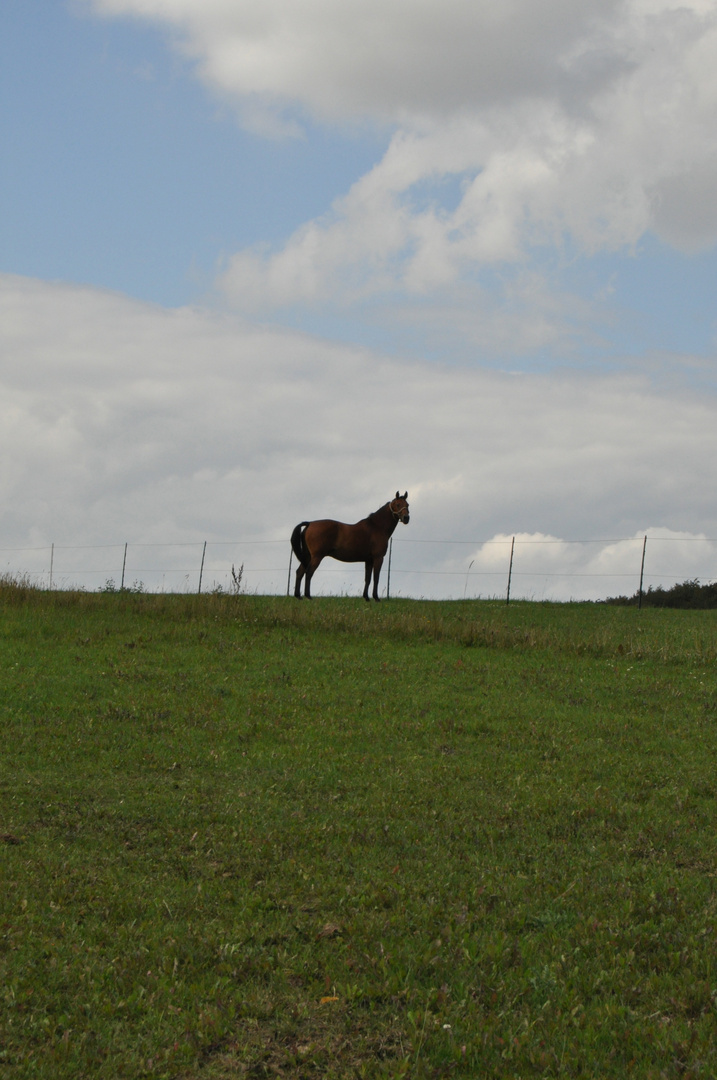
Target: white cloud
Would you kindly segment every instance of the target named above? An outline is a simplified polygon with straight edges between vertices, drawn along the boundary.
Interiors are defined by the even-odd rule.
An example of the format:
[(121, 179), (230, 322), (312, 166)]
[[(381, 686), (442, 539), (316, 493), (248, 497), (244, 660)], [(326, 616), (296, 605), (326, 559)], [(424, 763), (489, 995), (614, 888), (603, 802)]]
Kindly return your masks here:
[[(563, 539), (549, 534), (537, 533), (496, 534), (476, 549), (466, 548), (458, 557), (445, 559), (441, 574), (452, 579), (453, 596), (506, 596), (509, 573), (511, 580), (511, 596), (535, 599), (599, 599), (607, 596), (632, 595), (638, 591), (641, 574), (645, 591), (652, 586), (690, 579), (712, 580), (717, 553), (717, 540), (698, 534), (661, 528), (649, 528), (621, 538), (586, 541)], [(462, 577), (463, 592), (458, 588)]]
[(276, 108), (298, 105), (317, 116), (335, 120), (368, 117), (391, 123), (452, 114), (499, 100), (569, 91), (565, 71), (579, 58), (584, 69), (580, 84), (601, 78), (616, 62), (604, 44), (611, 18), (622, 7), (617, 0), (551, 0), (538, 6), (530, 0), (507, 0), (499, 6), (485, 0), (373, 0), (266, 0), (259, 5), (248, 0), (89, 0), (93, 10), (106, 15), (132, 15), (166, 24), (177, 34), (182, 48), (197, 60), (202, 77), (215, 88), (243, 102), (251, 97)]
[[(238, 252), (227, 264), (221, 285), (237, 308), (251, 313), (299, 305), (356, 305), (372, 297), (409, 297), (442, 307), (441, 291), (452, 293), (455, 302), (480, 267), (517, 265), (567, 241), (584, 254), (632, 247), (648, 229), (685, 252), (713, 246), (717, 237), (714, 193), (717, 175), (717, 8), (706, 0), (524, 0), (410, 0), (265, 0), (260, 6), (248, 0), (92, 0), (92, 10), (107, 15), (133, 14), (169, 27), (211, 88), (234, 101), (245, 119), (295, 126), (305, 114), (337, 124), (367, 119), (395, 130), (385, 157), (321, 218), (303, 225), (278, 252), (259, 248)], [(446, 199), (445, 179), (460, 185), (457, 198)], [(474, 298), (469, 289), (463, 308), (470, 311)]]
[[(357, 521), (396, 491), (408, 489), (413, 515), (395, 551), (396, 587), (415, 595), (461, 595), (469, 561), (488, 557), (477, 542), (497, 535), (578, 539), (640, 536), (649, 525), (697, 536), (717, 536), (711, 466), (717, 452), (716, 401), (713, 394), (653, 387), (644, 375), (520, 375), (403, 363), (384, 356), (195, 309), (165, 310), (100, 291), (0, 276), (0, 487), (4, 548), (47, 545), (36, 557), (47, 571), (50, 543), (57, 543), (56, 580), (80, 567), (118, 579), (124, 541), (135, 547), (131, 575), (141, 577), (153, 550), (163, 572), (198, 567), (202, 541), (210, 541), (206, 580), (244, 560), (250, 587), (284, 589), (290, 529), (301, 519), (323, 516)], [(557, 545), (547, 564), (551, 570), (623, 565), (605, 550), (602, 563), (570, 546)], [(319, 571), (324, 587), (358, 589), (360, 569), (333, 574)], [(2, 552), (0, 567), (36, 568), (32, 554)], [(681, 557), (663, 568), (681, 578), (701, 570)], [(136, 544), (196, 544), (192, 549), (143, 549), (141, 562)], [(231, 540), (282, 542), (248, 548), (216, 546)], [(118, 545), (106, 551), (69, 552), (80, 545)], [(526, 545), (519, 560), (532, 571), (546, 565), (529, 562)], [(543, 583), (548, 595), (563, 595), (552, 578)], [(568, 595), (587, 595), (578, 579), (569, 586)]]

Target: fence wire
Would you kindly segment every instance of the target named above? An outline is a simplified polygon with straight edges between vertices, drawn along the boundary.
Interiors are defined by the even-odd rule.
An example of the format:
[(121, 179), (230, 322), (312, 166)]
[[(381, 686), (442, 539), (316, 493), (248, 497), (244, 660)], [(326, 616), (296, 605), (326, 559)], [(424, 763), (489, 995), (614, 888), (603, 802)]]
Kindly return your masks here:
[[(566, 540), (502, 536), (481, 540), (406, 538), (393, 537), (390, 578), (387, 558), (382, 573), (382, 594), (450, 599), (500, 596), (512, 585), (512, 599), (587, 599), (635, 593), (639, 587), (668, 586), (687, 580), (713, 581), (717, 540), (712, 538), (649, 536)], [(0, 547), (0, 574), (8, 578), (22, 578), (40, 587), (94, 591), (126, 589), (151, 592), (230, 592), (235, 583), (232, 574), (242, 568), (242, 585), (247, 591), (277, 595), (292, 591), (296, 563), (286, 539), (245, 539), (237, 540), (14, 546)], [(313, 593), (357, 595), (363, 588), (363, 569), (326, 559), (312, 582)], [(428, 545), (435, 549), (431, 556), (424, 554)], [(508, 551), (515, 551), (509, 568)]]

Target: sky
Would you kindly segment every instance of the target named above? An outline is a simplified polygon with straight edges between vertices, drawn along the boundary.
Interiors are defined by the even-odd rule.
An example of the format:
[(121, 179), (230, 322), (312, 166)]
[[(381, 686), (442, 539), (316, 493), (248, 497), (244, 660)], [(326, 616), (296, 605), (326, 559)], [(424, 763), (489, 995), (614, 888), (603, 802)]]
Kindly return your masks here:
[[(151, 588), (195, 588), (204, 553), (204, 588), (227, 583), (231, 564), (243, 564), (248, 589), (283, 593), (287, 583), (290, 533), (296, 521), (328, 516), (353, 522), (408, 489), (412, 521), (395, 534), (390, 593), (430, 597), (503, 595), (515, 536), (513, 595), (542, 599), (597, 598), (636, 590), (645, 538), (645, 585), (717, 578), (717, 512), (711, 484), (717, 448), (716, 310), (717, 274), (717, 5), (714, 0), (410, 0), (42, 0), (6, 0), (0, 11), (0, 500), (0, 570), (94, 588), (122, 574)], [(312, 590), (360, 595), (362, 569), (334, 564), (321, 567)]]

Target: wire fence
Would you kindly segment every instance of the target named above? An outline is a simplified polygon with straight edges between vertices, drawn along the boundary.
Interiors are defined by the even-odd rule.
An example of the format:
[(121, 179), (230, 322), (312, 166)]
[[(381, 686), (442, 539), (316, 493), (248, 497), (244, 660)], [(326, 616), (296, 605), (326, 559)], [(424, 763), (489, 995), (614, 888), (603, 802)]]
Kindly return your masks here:
[[(442, 599), (506, 598), (574, 600), (633, 594), (659, 585), (665, 587), (687, 580), (713, 581), (717, 555), (717, 540), (704, 537), (651, 535), (602, 539), (564, 540), (516, 534), (482, 540), (410, 539), (394, 537), (382, 572), (381, 595)], [(293, 572), (297, 567), (287, 540), (254, 540), (35, 546), (0, 548), (0, 572), (7, 577), (23, 578), (40, 587), (53, 589), (122, 590), (157, 592), (231, 592), (235, 586), (234, 574), (242, 567), (242, 587), (250, 592), (275, 595), (293, 592)], [(311, 584), (314, 595), (355, 595), (363, 589), (363, 568), (326, 559)]]

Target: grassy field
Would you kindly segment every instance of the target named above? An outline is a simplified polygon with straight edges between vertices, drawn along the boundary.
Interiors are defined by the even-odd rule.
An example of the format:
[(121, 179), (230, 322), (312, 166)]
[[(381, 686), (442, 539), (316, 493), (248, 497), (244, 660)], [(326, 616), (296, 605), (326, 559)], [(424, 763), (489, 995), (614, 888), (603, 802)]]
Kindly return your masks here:
[(219, 1080), (235, 1077), (716, 1077), (717, 1068), (717, 612), (517, 603), (313, 600), (255, 597), (52, 594), (10, 586), (0, 588), (1, 693), (0, 698), (0, 1078), (155, 1077)]

